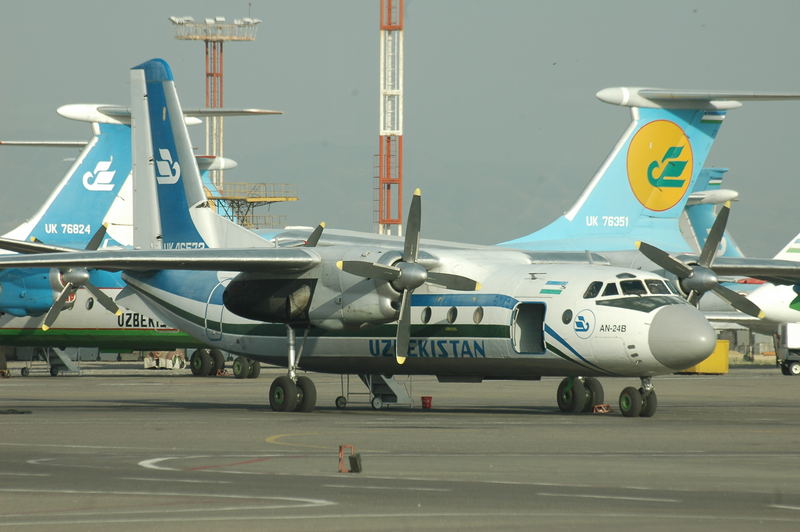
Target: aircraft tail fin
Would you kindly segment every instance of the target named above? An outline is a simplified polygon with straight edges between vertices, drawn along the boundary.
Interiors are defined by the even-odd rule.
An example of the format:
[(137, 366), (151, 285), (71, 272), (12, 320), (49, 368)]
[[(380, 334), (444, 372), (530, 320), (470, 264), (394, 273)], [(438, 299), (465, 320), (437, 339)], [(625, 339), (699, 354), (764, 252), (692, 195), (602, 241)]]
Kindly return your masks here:
[[(720, 188), (728, 168), (705, 168), (700, 171), (694, 187), (688, 199), (684, 215), (681, 220), (681, 229), (687, 241), (693, 245), (698, 253), (704, 245), (708, 234), (716, 218), (716, 206), (738, 199), (738, 193), (733, 190)], [(723, 236), (717, 257), (743, 257), (744, 255), (730, 233), (726, 231)]]
[[(112, 215), (119, 217), (119, 211), (126, 208), (124, 200), (124, 188), (129, 187), (129, 177), (131, 169), (130, 146), (130, 127), (124, 124), (91, 123), (93, 137), (84, 147), (61, 181), (34, 216), (3, 236), (18, 240), (38, 240), (49, 244), (72, 248), (83, 248), (102, 225)], [(130, 228), (112, 224), (102, 246), (131, 246)]]
[(621, 87), (601, 90), (596, 96), (604, 102), (631, 107), (632, 121), (577, 201), (564, 215), (539, 231), (501, 244), (505, 246), (527, 249), (553, 249), (601, 251), (635, 249), (635, 241), (644, 239), (660, 248), (672, 251), (690, 251), (690, 247), (680, 234), (678, 222), (728, 110), (740, 107), (740, 100), (800, 99), (800, 94), (690, 91)]
[[(143, 225), (136, 224), (135, 243), (137, 247), (159, 247), (172, 249), (228, 246), (232, 247), (263, 246), (265, 241), (253, 233), (216, 214), (210, 206), (204, 191), (199, 169), (192, 148), (171, 70), (167, 62), (161, 59), (153, 59), (131, 69), (131, 119), (134, 132), (135, 214), (142, 219)], [(156, 204), (158, 212), (149, 216)]]

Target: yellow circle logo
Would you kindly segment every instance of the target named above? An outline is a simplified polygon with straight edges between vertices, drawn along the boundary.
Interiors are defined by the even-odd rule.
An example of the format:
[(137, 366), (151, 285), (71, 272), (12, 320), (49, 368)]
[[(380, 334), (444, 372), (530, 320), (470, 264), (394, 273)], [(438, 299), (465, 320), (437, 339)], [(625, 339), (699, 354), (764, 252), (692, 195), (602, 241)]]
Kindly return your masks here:
[(630, 143), (627, 156), (627, 170), (630, 186), (639, 202), (646, 208), (655, 211), (665, 211), (676, 205), (687, 191), (692, 176), (693, 160), (691, 146), (688, 138), (680, 127), (671, 121), (659, 120), (648, 123), (637, 131)]

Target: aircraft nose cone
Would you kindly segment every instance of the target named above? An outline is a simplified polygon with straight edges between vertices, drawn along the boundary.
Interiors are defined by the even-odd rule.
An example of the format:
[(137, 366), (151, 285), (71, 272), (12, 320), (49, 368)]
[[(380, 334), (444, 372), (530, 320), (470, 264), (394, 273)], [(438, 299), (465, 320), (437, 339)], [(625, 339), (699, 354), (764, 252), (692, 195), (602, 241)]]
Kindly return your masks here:
[(714, 330), (702, 314), (694, 308), (688, 305), (668, 305), (657, 310), (650, 327), (648, 341), (651, 353), (663, 365), (675, 370), (685, 369), (700, 362), (709, 356), (715, 348), (716, 342), (716, 335)]

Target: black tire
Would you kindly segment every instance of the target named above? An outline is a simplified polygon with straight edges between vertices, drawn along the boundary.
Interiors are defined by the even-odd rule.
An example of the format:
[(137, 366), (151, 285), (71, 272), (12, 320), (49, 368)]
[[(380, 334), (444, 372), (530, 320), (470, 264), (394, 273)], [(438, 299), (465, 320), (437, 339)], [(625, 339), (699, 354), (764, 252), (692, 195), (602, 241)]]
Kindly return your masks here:
[(593, 377), (589, 377), (584, 379), (583, 383), (586, 390), (587, 399), (583, 411), (586, 412), (592, 412), (595, 405), (604, 403), (604, 390), (599, 380)]
[(335, 405), (337, 409), (342, 409), (346, 408), (347, 403), (347, 399), (343, 396), (338, 396), (335, 400)]
[(642, 396), (638, 389), (632, 387), (628, 387), (623, 389), (620, 395), (619, 400), (620, 411), (621, 411), (624, 417), (638, 417), (642, 410)]
[(248, 374), (248, 378), (253, 379), (258, 378), (260, 374), (261, 370), (260, 362), (250, 359), (250, 369)]
[(54, 377), (58, 376), (59, 372), (59, 368), (57, 367), (50, 367), (49, 374)]
[(560, 410), (564, 412), (582, 412), (587, 401), (587, 393), (583, 383), (577, 378), (565, 378), (560, 382), (557, 392), (557, 402)]
[(28, 377), (30, 373), (30, 369), (27, 367), (23, 367), (21, 370), (21, 376), (24, 377)]
[(207, 349), (198, 349), (193, 352), (190, 359), (191, 370), (194, 376), (208, 376), (211, 369), (212, 361)]
[(209, 374), (213, 376), (217, 375), (220, 371), (224, 371), (225, 367), (225, 361), (224, 356), (220, 350), (216, 349), (210, 349), (209, 354), (212, 361), (212, 366), (210, 370)]
[(250, 370), (250, 361), (247, 357), (239, 356), (234, 360), (232, 367), (234, 375), (236, 379), (244, 379), (248, 377)]
[(287, 376), (280, 376), (273, 381), (269, 391), (269, 405), (273, 411), (291, 411), (295, 410), (297, 403), (297, 388), (294, 382)]
[(788, 376), (790, 375), (787, 365), (785, 363), (781, 363), (779, 367), (780, 367), (780, 370), (783, 375)]
[(792, 361), (787, 364), (787, 371), (790, 376), (796, 376), (800, 375), (800, 362), (796, 361)]
[(647, 394), (645, 393), (643, 388), (640, 388), (639, 391), (642, 397), (643, 406), (640, 413), (640, 417), (651, 417), (655, 414), (657, 407), (657, 396), (654, 390)]
[(296, 379), (296, 384), (298, 391), (298, 395), (299, 399), (296, 407), (296, 411), (303, 412), (310, 412), (314, 410), (317, 398), (316, 388), (312, 380), (305, 376), (301, 376)]

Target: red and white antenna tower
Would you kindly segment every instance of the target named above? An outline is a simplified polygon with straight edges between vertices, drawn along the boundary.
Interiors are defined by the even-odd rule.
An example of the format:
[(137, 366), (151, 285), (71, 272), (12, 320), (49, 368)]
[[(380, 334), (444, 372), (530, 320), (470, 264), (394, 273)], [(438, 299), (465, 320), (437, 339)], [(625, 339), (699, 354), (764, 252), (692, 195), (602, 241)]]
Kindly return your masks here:
[(403, 105), (402, 91), (403, 83), (403, 34), (404, 0), (380, 0), (380, 114), (379, 134), (377, 214), (378, 234), (392, 234), (392, 229), (396, 227), (396, 234), (402, 237), (402, 167), (403, 139), (402, 135)]

